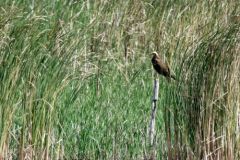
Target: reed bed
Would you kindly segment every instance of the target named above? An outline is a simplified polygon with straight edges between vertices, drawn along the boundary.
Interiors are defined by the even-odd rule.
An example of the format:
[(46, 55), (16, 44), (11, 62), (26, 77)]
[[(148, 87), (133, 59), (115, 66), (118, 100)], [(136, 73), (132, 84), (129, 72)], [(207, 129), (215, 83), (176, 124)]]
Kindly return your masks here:
[(151, 67), (151, 52), (156, 51), (161, 54), (171, 67), (178, 79), (174, 82), (168, 83), (163, 77), (159, 77), (160, 86), (156, 125), (156, 159), (240, 159), (239, 119), (240, 97), (240, 2), (233, 0), (192, 1), (188, 0), (166, 1), (141, 0), (111, 1), (106, 0), (96, 1), (46, 1), (40, 1), (2, 0), (0, 4), (0, 116), (0, 159), (149, 159), (149, 150), (147, 132), (150, 118), (153, 77), (153, 71)]

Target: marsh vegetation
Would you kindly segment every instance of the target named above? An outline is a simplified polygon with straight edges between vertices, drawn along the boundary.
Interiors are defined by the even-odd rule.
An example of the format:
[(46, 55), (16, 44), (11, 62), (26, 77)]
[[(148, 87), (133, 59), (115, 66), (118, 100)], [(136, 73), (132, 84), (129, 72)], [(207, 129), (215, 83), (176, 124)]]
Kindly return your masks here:
[(236, 0), (213, 0), (209, 1), (185, 0), (165, 0), (161, 1), (147, 0), (126, 0), (122, 1), (112, 0), (83, 1), (71, 0), (66, 1), (54, 0), (33, 1), (13, 0), (1, 0), (0, 6), (0, 159), (143, 159), (148, 157), (148, 146), (147, 131), (150, 117), (153, 82), (153, 70), (151, 64), (151, 54), (154, 50), (163, 55), (175, 73), (177, 81), (169, 84), (164, 77), (159, 77), (160, 87), (156, 125), (156, 141), (157, 159), (226, 159), (240, 159), (239, 119), (240, 96), (240, 2)]

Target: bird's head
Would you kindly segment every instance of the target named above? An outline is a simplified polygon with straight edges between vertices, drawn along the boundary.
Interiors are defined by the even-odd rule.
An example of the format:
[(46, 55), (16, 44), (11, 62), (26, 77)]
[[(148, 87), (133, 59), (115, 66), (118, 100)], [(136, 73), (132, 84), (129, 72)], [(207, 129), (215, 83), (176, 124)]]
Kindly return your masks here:
[(153, 51), (155, 52), (152, 52), (152, 56), (155, 57), (157, 57), (158, 56), (157, 52)]

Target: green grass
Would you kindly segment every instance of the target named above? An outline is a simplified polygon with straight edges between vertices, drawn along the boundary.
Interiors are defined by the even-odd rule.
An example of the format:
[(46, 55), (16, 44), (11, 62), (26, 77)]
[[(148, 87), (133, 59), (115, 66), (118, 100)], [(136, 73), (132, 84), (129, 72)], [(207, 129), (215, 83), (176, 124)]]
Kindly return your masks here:
[(22, 159), (26, 158), (33, 159), (143, 159), (149, 157), (150, 151), (147, 132), (151, 113), (151, 101), (153, 90), (153, 72), (150, 60), (152, 51), (158, 51), (170, 65), (178, 80), (169, 84), (164, 78), (160, 77), (160, 92), (158, 104), (156, 127), (157, 132), (156, 141), (157, 159), (177, 158), (188, 159), (201, 159), (205, 158), (240, 159), (239, 130), (237, 124), (240, 100), (240, 54), (239, 49), (240, 5), (237, 0), (220, 2), (216, 0), (203, 2), (183, 0), (173, 1), (104, 1), (11, 1), (5, 0), (0, 2), (0, 134), (0, 159)]

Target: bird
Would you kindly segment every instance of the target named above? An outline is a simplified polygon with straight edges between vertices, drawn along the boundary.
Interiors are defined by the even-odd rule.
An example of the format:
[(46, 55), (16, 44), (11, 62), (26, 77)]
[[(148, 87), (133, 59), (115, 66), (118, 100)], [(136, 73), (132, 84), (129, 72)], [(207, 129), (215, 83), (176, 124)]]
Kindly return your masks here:
[(157, 53), (158, 52), (153, 52), (152, 54), (153, 56), (151, 60), (153, 67), (156, 71), (158, 73), (161, 75), (165, 76), (170, 83), (171, 79), (171, 78), (175, 80), (176, 80), (176, 77), (173, 75), (172, 75), (169, 67), (167, 63), (164, 63), (160, 57)]

